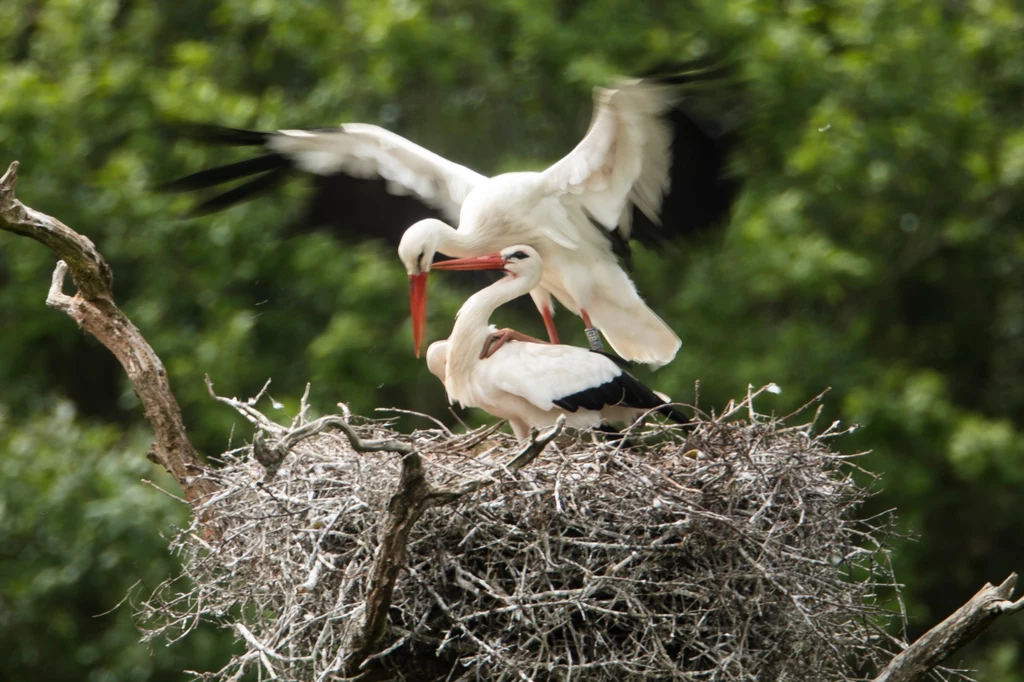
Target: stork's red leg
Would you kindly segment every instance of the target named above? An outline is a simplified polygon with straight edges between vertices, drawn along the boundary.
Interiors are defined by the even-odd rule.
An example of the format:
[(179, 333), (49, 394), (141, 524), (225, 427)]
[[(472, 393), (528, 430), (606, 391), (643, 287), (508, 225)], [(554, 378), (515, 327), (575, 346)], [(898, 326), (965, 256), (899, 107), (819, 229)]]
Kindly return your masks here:
[(557, 331), (553, 319), (553, 314), (552, 309), (548, 306), (543, 306), (541, 309), (542, 316), (549, 339), (552, 344), (558, 344), (560, 343)]
[(547, 345), (547, 342), (527, 335), (510, 328), (505, 328), (492, 333), (486, 339), (480, 355), (480, 359), (486, 359), (492, 355), (507, 342), (514, 341), (543, 344)]
[(593, 325), (589, 316), (585, 310), (581, 308), (580, 313), (586, 327), (585, 331), (592, 351), (604, 352), (603, 344), (601, 340), (599, 331)]

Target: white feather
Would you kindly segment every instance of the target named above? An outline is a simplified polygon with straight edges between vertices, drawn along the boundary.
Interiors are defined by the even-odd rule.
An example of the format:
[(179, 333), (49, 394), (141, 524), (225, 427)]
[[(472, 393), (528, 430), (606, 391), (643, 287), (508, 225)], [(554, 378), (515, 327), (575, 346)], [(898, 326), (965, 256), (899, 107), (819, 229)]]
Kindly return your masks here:
[[(554, 191), (580, 197), (584, 208), (608, 230), (619, 228), (621, 216), (634, 204), (657, 224), (661, 203), (670, 182), (671, 130), (662, 116), (675, 100), (674, 89), (641, 80), (622, 81), (612, 88), (596, 88), (594, 113), (587, 134), (572, 152), (544, 172), (545, 180)], [(628, 227), (624, 237), (629, 238)]]
[(348, 123), (335, 130), (314, 131), (282, 130), (268, 141), (267, 148), (293, 158), (301, 170), (320, 175), (344, 172), (355, 177), (366, 178), (378, 176), (388, 180), (393, 188), (401, 188), (403, 194), (414, 194), (441, 211), (453, 222), (458, 220), (462, 204), (473, 188), (485, 181), (486, 177), (436, 154), (390, 131), (371, 124)]

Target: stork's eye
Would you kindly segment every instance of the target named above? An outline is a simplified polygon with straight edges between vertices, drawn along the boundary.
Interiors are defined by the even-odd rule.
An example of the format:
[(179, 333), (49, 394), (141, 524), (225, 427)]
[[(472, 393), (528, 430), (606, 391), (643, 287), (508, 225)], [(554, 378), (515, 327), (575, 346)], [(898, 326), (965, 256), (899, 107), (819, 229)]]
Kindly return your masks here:
[(529, 256), (524, 252), (520, 251), (516, 251), (508, 256), (506, 260), (520, 260), (527, 259)]
[(417, 266), (421, 272), (424, 270), (423, 263), (425, 255), (425, 250), (421, 250), (421, 251), (417, 259)]

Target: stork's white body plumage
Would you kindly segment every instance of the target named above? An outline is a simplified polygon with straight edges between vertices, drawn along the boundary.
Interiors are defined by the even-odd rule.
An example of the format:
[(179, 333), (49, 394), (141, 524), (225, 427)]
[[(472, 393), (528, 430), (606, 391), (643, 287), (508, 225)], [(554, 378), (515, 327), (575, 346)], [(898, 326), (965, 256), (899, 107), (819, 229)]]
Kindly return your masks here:
[[(541, 281), (543, 262), (538, 252), (527, 246), (512, 246), (502, 251), (507, 276), (472, 296), (461, 307), (449, 340), (433, 343), (427, 353), (428, 368), (442, 378), (450, 400), (466, 407), (476, 407), (509, 421), (517, 437), (523, 438), (531, 427), (553, 426), (559, 415), (565, 414), (567, 425), (577, 428), (591, 428), (604, 421), (622, 422), (631, 421), (644, 411), (661, 407), (666, 401), (626, 372), (607, 356), (580, 348), (565, 345), (512, 342), (503, 345), (489, 357), (481, 358), (481, 352), (493, 330), (488, 324), (490, 316), (497, 307), (532, 290)], [(666, 405), (663, 410), (676, 421), (685, 421), (685, 417)]]
[(552, 297), (601, 331), (615, 351), (628, 360), (662, 365), (672, 359), (680, 346), (679, 338), (642, 300), (630, 278), (619, 265), (616, 252), (627, 249), (635, 214), (658, 226), (665, 193), (670, 189), (673, 163), (681, 167), (678, 157), (673, 161), (673, 130), (665, 118), (680, 93), (678, 88), (656, 80), (623, 80), (608, 88), (595, 88), (595, 111), (587, 134), (570, 153), (542, 172), (509, 173), (488, 178), (376, 125), (353, 123), (325, 130), (284, 130), (270, 134), (241, 131), (220, 132), (222, 143), (264, 146), (271, 155), (195, 174), (170, 185), (178, 189), (202, 189), (241, 177), (263, 173), (259, 178), (206, 202), (201, 208), (216, 211), (277, 183), (288, 168), (297, 168), (324, 179), (317, 201), (324, 202), (335, 188), (327, 177), (382, 178), (391, 194), (414, 196), (447, 222), (432, 218), (416, 222), (403, 234), (398, 251), (411, 277), (428, 271), (435, 252), (460, 257), (487, 254), (516, 243), (534, 246), (544, 259), (544, 272), (533, 298), (544, 316), (550, 336), (554, 336)]
[[(621, 373), (612, 360), (583, 349), (570, 346), (513, 341), (504, 345), (489, 358), (477, 361), (467, 375), (457, 376), (456, 393), (449, 392), (450, 400), (464, 406), (476, 407), (496, 417), (508, 420), (518, 438), (525, 438), (531, 426), (541, 428), (554, 424), (559, 415), (565, 414), (569, 427), (581, 429), (593, 428), (603, 422), (630, 424), (648, 410), (617, 405), (608, 405), (599, 410), (578, 409), (572, 413), (554, 404), (555, 399), (593, 387), (594, 382), (604, 383), (614, 379)], [(427, 352), (428, 367), (448, 388), (446, 370), (450, 340), (441, 340), (431, 344)]]

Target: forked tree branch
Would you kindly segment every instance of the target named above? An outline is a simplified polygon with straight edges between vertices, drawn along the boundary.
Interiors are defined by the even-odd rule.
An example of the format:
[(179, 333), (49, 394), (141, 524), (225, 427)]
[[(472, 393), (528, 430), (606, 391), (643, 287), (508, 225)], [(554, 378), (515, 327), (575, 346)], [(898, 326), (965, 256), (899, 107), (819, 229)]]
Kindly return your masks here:
[[(159, 358), (138, 329), (114, 303), (112, 288), (113, 278), (111, 268), (89, 239), (79, 234), (56, 219), (26, 206), (15, 198), (18, 164), (15, 160), (0, 180), (0, 229), (31, 238), (43, 244), (60, 258), (54, 272), (46, 302), (49, 307), (62, 311), (70, 317), (84, 330), (95, 337), (114, 354), (126, 372), (157, 437), (149, 453), (173, 476), (182, 488), (187, 500), (194, 502), (216, 491), (216, 484), (206, 478), (197, 478), (204, 466), (188, 438), (179, 406), (170, 389), (166, 372)], [(68, 296), (62, 289), (69, 268), (78, 290), (74, 296)]]
[(966, 603), (944, 620), (919, 638), (910, 646), (890, 662), (874, 682), (912, 682), (923, 679), (947, 657), (970, 642), (989, 626), (999, 615), (1015, 613), (1024, 609), (1024, 598), (1012, 601), (1013, 591), (1018, 576), (1014, 572), (998, 586), (988, 583)]

